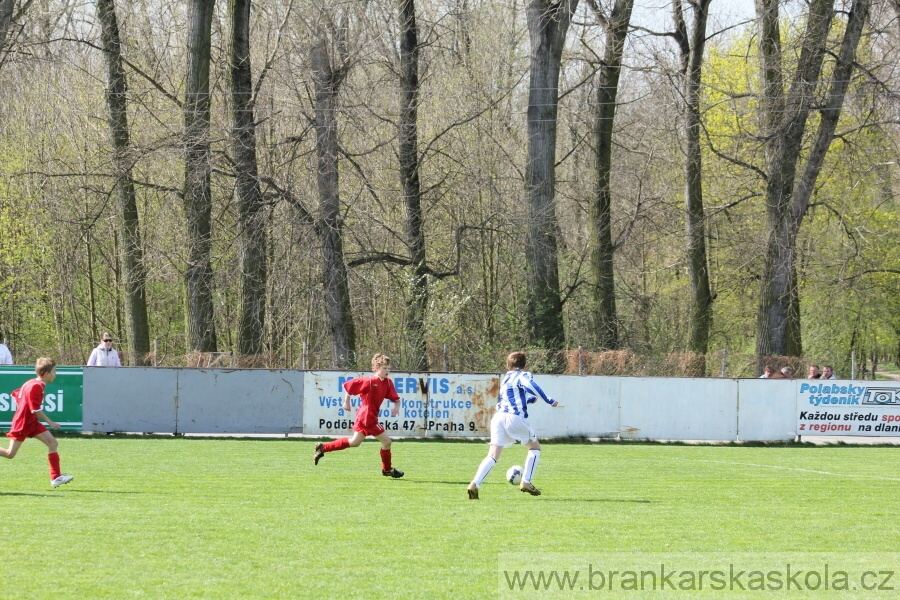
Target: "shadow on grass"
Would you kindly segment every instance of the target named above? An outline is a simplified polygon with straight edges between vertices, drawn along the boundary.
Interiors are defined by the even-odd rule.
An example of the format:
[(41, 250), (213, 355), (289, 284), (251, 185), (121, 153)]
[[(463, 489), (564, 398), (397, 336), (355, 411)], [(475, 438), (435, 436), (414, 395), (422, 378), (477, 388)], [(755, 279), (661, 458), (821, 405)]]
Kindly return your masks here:
[(403, 481), (407, 483), (420, 484), (432, 484), (447, 485), (451, 485), (458, 486), (456, 485), (466, 486), (471, 482), (467, 481), (444, 481), (426, 480), (422, 480), (404, 479)]
[(46, 493), (20, 492), (6, 492), (0, 491), (0, 496), (23, 496), (46, 497), (60, 497), (67, 494), (143, 494), (146, 492), (138, 491), (101, 490), (93, 489), (67, 489)]
[[(659, 503), (659, 501), (640, 499), (623, 499), (601, 498), (577, 498), (571, 497), (569, 498), (542, 498), (540, 502), (592, 502), (615, 503), (631, 503), (652, 504)], [(467, 486), (470, 481), (448, 481), (426, 480), (417, 480), (409, 479), (404, 481), (405, 483), (416, 484)], [(485, 486), (496, 485), (501, 488), (502, 483), (484, 483)]]
[(614, 503), (631, 503), (654, 504), (659, 501), (632, 499), (620, 499), (598, 498), (543, 498), (541, 502), (591, 502)]
[(64, 493), (71, 494), (71, 493), (82, 494), (88, 493), (95, 494), (145, 494), (145, 492), (141, 491), (108, 490), (90, 489), (66, 489)]

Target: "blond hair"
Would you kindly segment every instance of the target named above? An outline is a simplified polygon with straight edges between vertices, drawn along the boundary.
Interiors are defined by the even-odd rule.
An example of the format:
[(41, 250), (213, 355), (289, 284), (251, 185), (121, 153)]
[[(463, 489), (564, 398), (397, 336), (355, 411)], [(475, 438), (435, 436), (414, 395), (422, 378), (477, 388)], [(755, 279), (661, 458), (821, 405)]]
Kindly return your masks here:
[(378, 353), (373, 356), (372, 361), (372, 372), (376, 371), (383, 366), (390, 367), (391, 363), (390, 357), (380, 353)]
[(54, 359), (47, 357), (41, 357), (36, 361), (36, 365), (35, 369), (37, 376), (42, 376), (48, 373), (53, 370), (56, 366), (56, 362)]

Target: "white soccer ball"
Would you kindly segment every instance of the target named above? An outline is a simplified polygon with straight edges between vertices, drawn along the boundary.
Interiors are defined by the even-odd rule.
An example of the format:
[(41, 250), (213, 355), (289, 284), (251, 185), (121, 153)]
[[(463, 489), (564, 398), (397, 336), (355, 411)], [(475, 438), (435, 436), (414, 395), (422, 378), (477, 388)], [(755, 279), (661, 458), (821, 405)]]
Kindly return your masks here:
[(523, 470), (522, 466), (514, 465), (507, 470), (506, 475), (507, 480), (510, 484), (514, 485), (518, 485), (521, 480)]

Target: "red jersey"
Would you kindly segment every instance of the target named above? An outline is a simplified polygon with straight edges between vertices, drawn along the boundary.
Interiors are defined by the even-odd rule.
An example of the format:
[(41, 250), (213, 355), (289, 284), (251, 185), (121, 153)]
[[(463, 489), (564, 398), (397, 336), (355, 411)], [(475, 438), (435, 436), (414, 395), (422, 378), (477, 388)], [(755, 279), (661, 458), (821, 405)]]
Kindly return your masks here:
[(41, 411), (46, 383), (37, 378), (28, 381), (20, 388), (16, 396), (17, 408), (11, 423), (10, 433), (30, 431), (30, 429), (39, 424), (38, 419), (34, 413)]
[(353, 379), (344, 383), (343, 387), (348, 394), (361, 397), (362, 403), (358, 409), (354, 429), (361, 431), (377, 427), (378, 423), (378, 413), (384, 399), (399, 401), (399, 396), (395, 389), (393, 382), (390, 378), (382, 379), (377, 376), (370, 376)]

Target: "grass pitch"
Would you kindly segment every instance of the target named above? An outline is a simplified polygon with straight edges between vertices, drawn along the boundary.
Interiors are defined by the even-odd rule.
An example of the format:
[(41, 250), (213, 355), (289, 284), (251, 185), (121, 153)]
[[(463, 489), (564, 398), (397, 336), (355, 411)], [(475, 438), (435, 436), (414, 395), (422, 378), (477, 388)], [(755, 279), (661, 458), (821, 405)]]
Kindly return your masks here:
[[(897, 468), (899, 447), (763, 447), (545, 443), (535, 483), (545, 494), (531, 498), (503, 480), (508, 466), (525, 463), (524, 447), (508, 448), (482, 488), (481, 501), (468, 501), (465, 488), (487, 449), (486, 443), (394, 441), (394, 464), (407, 475), (396, 481), (381, 476), (377, 441), (367, 440), (361, 447), (329, 454), (314, 467), (312, 440), (64, 437), (59, 441), (63, 470), (76, 476), (74, 482), (55, 490), (49, 487), (44, 445), (30, 439), (14, 460), (0, 462), (0, 532), (5, 546), (0, 568), (0, 598), (485, 598), (511, 595), (503, 586), (501, 556), (563, 553), (571, 562), (588, 564), (596, 553), (793, 553), (813, 552), (882, 554), (897, 551), (900, 528), (900, 473)], [(850, 592), (835, 597), (898, 597), (900, 569), (887, 592)], [(822, 597), (808, 591), (795, 594), (783, 590), (771, 597)], [(569, 597), (608, 597), (575, 588)], [(515, 597), (536, 597), (534, 588), (515, 591)], [(627, 597), (664, 598), (667, 594), (631, 594)], [(672, 597), (693, 598), (706, 593), (679, 593)], [(726, 598), (736, 594), (710, 592), (709, 597)]]

